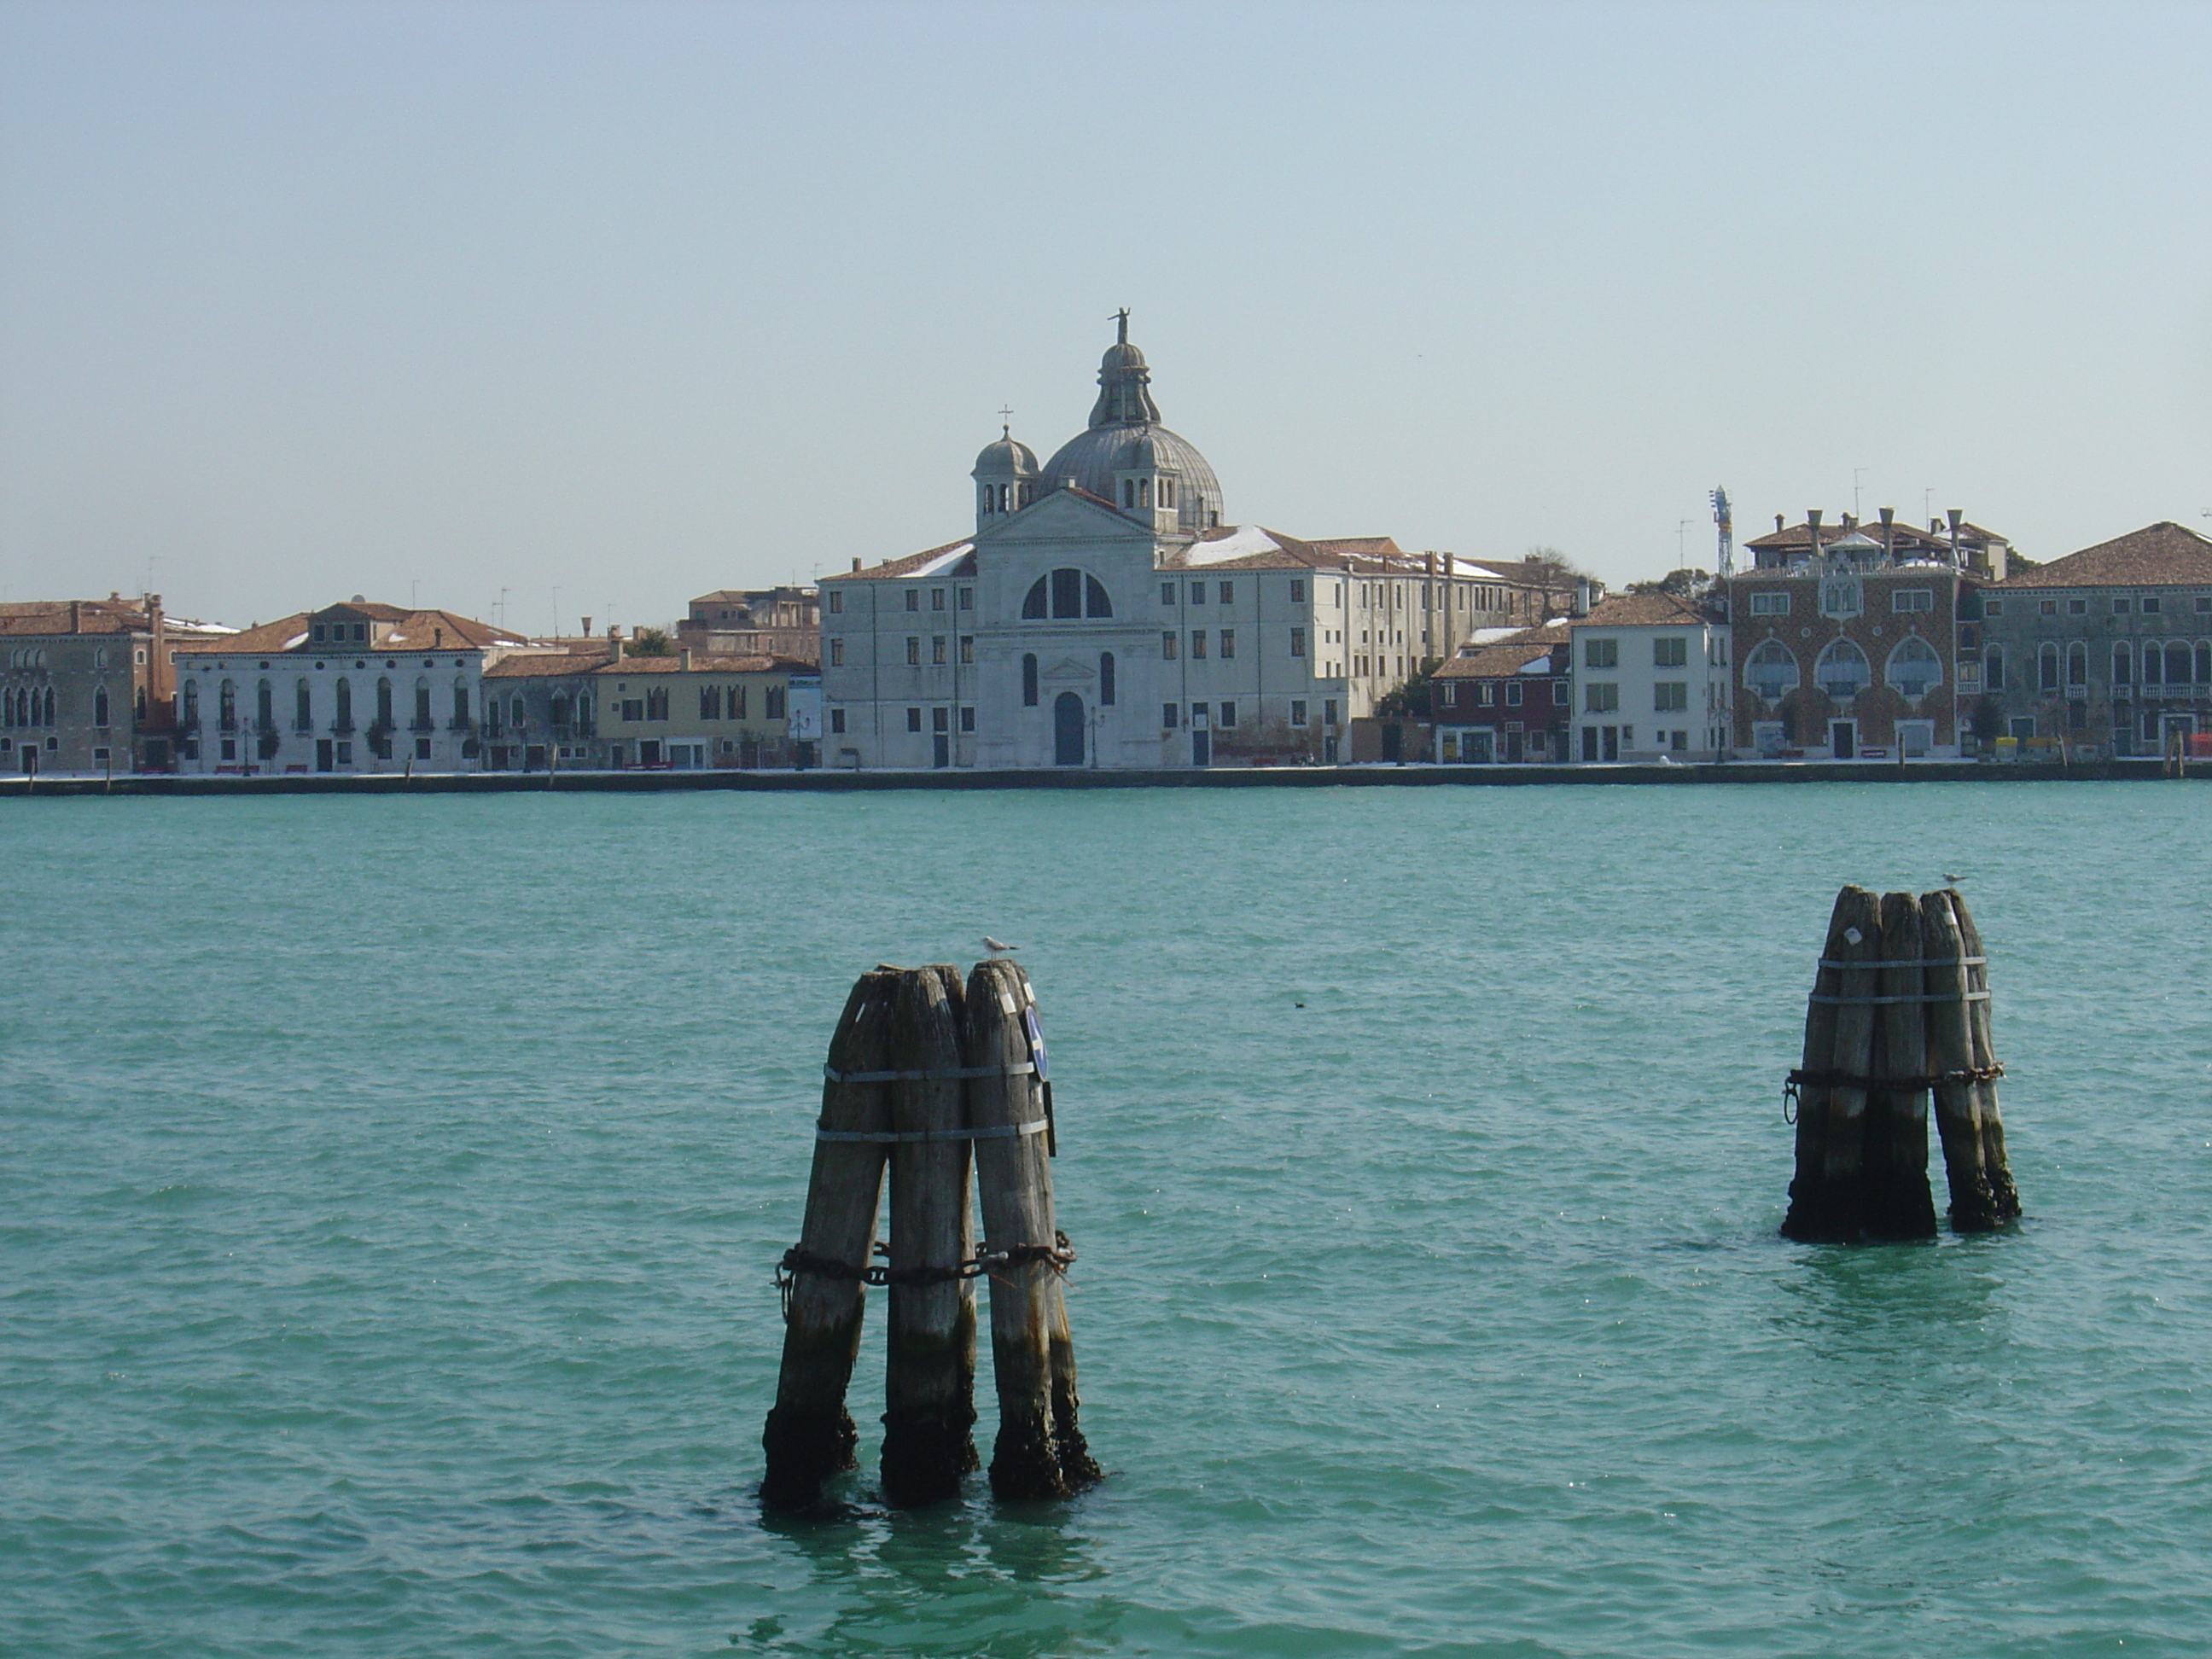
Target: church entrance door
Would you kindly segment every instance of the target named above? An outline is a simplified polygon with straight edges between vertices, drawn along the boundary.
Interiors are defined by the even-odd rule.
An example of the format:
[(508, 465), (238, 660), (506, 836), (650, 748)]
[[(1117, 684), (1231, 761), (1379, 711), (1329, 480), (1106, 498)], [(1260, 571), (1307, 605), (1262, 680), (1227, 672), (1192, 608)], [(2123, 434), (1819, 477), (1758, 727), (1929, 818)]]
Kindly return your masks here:
[(1082, 697), (1073, 691), (1060, 692), (1054, 704), (1054, 764), (1060, 766), (1079, 766), (1084, 764), (1085, 716)]

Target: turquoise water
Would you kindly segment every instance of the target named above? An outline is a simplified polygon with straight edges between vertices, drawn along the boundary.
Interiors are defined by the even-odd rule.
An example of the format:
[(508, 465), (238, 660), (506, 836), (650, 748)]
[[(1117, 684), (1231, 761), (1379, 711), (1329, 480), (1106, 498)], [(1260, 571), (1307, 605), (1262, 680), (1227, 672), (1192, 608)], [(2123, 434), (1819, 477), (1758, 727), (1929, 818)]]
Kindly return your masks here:
[[(18, 1656), (1218, 1655), (2047, 1656), (2201, 1653), (2212, 1630), (2212, 963), (2205, 926), (2211, 796), (2186, 784), (964, 793), (69, 801), (0, 807), (8, 971), (0, 988), (0, 1652)], [(877, 961), (969, 960), (985, 930), (1023, 945), (1053, 1041), (1087, 1433), (1112, 1480), (1066, 1507), (884, 1514), (864, 1470), (838, 1519), (769, 1523), (750, 1499), (780, 1331), (769, 1267), (796, 1234), (823, 1048), (852, 976)], [(1854, 1251), (1777, 1240), (1791, 1150), (1778, 1105), (1828, 904), (1841, 881), (1924, 888), (1960, 870), (1991, 952), (2007, 1119), (2027, 1223), (2013, 1237)], [(869, 1354), (856, 1413), (872, 1419), (881, 1358)]]

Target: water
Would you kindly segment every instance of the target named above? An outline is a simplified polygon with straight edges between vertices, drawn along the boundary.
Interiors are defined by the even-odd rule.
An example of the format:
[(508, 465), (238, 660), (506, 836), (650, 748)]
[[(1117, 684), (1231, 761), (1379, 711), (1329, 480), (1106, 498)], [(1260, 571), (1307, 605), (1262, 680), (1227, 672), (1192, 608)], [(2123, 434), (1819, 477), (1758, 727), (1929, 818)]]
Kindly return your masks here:
[[(884, 1655), (2052, 1656), (2199, 1653), (2212, 1626), (2212, 975), (2205, 929), (2206, 795), (2157, 784), (944, 794), (31, 801), (0, 811), (0, 1652), (23, 1656)], [(878, 960), (970, 959), (984, 930), (1023, 944), (1054, 1042), (1088, 1434), (1113, 1479), (1069, 1506), (885, 1515), (860, 1477), (843, 1519), (769, 1523), (750, 1498), (780, 1334), (769, 1267), (796, 1234), (821, 1052), (852, 975)], [(1778, 1241), (1791, 1149), (1778, 1105), (1827, 905), (1840, 881), (1923, 888), (1962, 870), (1991, 953), (2014, 1164), (2030, 1218), (2014, 1237), (1862, 1251)], [(872, 1418), (882, 1369), (870, 1352), (857, 1404)]]

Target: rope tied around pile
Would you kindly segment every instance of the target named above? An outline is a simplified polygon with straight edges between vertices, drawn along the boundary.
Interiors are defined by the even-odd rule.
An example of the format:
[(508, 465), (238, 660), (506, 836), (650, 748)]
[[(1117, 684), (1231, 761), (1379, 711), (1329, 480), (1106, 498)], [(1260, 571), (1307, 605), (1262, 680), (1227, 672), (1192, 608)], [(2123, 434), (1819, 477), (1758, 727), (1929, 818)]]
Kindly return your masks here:
[(1843, 1072), (1791, 1070), (1783, 1086), (1783, 1121), (1795, 1124), (1802, 1087), (1844, 1088), (1868, 1092), (1911, 1093), (1938, 1087), (1960, 1086), (1995, 1081), (2007, 1075), (2002, 1062), (1915, 1077), (1875, 1078)]
[[(932, 1285), (975, 1279), (1003, 1268), (1043, 1263), (1060, 1275), (1079, 1258), (1065, 1231), (1055, 1229), (1054, 1243), (1022, 1243), (995, 1250), (980, 1242), (973, 1256), (951, 1266), (924, 1266), (898, 1268), (874, 1262), (863, 1266), (816, 1255), (796, 1244), (786, 1252), (776, 1267), (775, 1277), (785, 1319), (788, 1322), (791, 1290), (799, 1275), (805, 1274), (876, 1286)], [(873, 1247), (876, 1255), (888, 1255), (887, 1247), (879, 1242)]]

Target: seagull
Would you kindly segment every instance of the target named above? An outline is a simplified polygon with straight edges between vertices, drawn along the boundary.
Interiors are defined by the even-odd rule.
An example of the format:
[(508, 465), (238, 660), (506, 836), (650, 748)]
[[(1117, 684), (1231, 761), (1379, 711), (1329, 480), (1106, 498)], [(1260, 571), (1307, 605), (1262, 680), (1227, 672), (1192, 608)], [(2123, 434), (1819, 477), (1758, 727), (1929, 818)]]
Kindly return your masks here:
[(994, 956), (1013, 953), (1018, 947), (1003, 942), (986, 934), (981, 940)]
[(1960, 875), (1948, 872), (1943, 873), (1943, 878), (1948, 884), (1955, 886), (1965, 878)]

